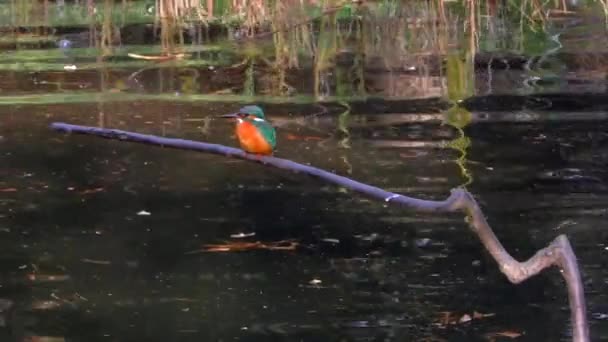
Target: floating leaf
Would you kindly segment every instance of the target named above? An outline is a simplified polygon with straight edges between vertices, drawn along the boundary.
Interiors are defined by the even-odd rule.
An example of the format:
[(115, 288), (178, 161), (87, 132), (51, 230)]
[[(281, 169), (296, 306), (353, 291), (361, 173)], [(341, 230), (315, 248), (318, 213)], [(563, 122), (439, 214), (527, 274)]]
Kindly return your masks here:
[(30, 336), (24, 337), (23, 342), (65, 342), (65, 338), (64, 337), (46, 336), (41, 336), (34, 335)]
[(467, 314), (464, 314), (459, 320), (458, 322), (461, 323), (465, 323), (470, 321), (474, 318), (471, 318), (471, 316)]
[(476, 311), (474, 311), (473, 315), (473, 319), (480, 319), (484, 318), (491, 317), (495, 316), (495, 313), (487, 313), (489, 314), (480, 313)]
[(515, 331), (506, 330), (506, 331), (490, 333), (484, 335), (488, 340), (492, 342), (496, 341), (497, 338), (502, 337), (513, 339), (517, 338), (523, 335), (523, 333)]
[(251, 237), (256, 235), (256, 232), (246, 233), (241, 232), (236, 234), (231, 234), (230, 237), (233, 238), (239, 238), (237, 239)]
[(440, 316), (436, 324), (441, 327), (445, 327), (449, 325), (454, 325), (466, 323), (472, 321), (495, 316), (495, 313), (488, 313), (486, 314), (475, 311), (471, 314), (465, 313), (461, 315), (457, 313), (449, 311), (438, 312)]
[(188, 252), (185, 254), (194, 254), (204, 252), (233, 252), (253, 250), (284, 250), (291, 251), (296, 249), (298, 245), (297, 242), (289, 240), (282, 240), (280, 241), (267, 243), (263, 243), (259, 241), (253, 242), (227, 242), (223, 244), (205, 244), (202, 249)]
[(98, 187), (100, 188), (87, 189), (80, 192), (78, 193), (82, 195), (91, 194), (104, 191), (105, 189), (102, 187)]
[(182, 59), (186, 57), (187, 55), (183, 53), (174, 54), (160, 55), (143, 55), (132, 53), (128, 53), (128, 56), (135, 59), (138, 59), (154, 61), (165, 61), (177, 59)]
[(81, 262), (88, 263), (102, 265), (110, 265), (111, 263), (112, 262), (103, 260), (99, 260), (87, 259), (85, 258), (80, 260), (83, 261)]
[(63, 304), (63, 303), (56, 300), (45, 300), (43, 301), (34, 301), (31, 305), (31, 309), (36, 310), (49, 310), (56, 309), (64, 305)]
[(70, 275), (59, 275), (41, 274), (34, 273), (27, 275), (27, 279), (33, 282), (57, 282), (66, 281), (70, 279)]

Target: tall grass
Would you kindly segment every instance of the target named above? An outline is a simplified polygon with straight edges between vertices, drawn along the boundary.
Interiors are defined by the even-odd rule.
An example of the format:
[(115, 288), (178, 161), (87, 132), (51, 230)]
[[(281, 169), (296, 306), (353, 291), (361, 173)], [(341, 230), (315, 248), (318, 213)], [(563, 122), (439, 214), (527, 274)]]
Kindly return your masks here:
[[(471, 65), (479, 48), (491, 49), (516, 50), (526, 46), (524, 37), (531, 31), (540, 31), (552, 13), (568, 10), (564, 1), (517, 0), (499, 1), (461, 0), (447, 2), (443, 0), (415, 1), (382, 0), (361, 2), (338, 0), (152, 0), (147, 1), (111, 0), (80, 0), (60, 11), (56, 3), (46, 0), (10, 0), (11, 26), (20, 28), (45, 19), (48, 25), (54, 22), (53, 15), (81, 13), (89, 27), (91, 45), (100, 48), (103, 57), (111, 55), (122, 40), (120, 27), (134, 18), (132, 13), (150, 13), (150, 19), (156, 26), (162, 53), (168, 55), (177, 54), (183, 50), (187, 35), (197, 30), (196, 44), (208, 44), (200, 30), (219, 23), (231, 34), (230, 39), (242, 46), (256, 46), (257, 52), (250, 54), (250, 49), (238, 49), (244, 56), (247, 73), (269, 75), (271, 92), (278, 95), (290, 93), (292, 89), (289, 70), (309, 67), (313, 75), (313, 92), (318, 99), (333, 94), (341, 96), (362, 96), (379, 90), (391, 96), (406, 96), (410, 97), (448, 95), (452, 98), (453, 88), (443, 83), (457, 82), (455, 77), (443, 73), (461, 73), (456, 58)], [(437, 74), (432, 58), (448, 61)], [(261, 40), (271, 47), (270, 52), (259, 48)], [(490, 47), (488, 41), (501, 42)], [(154, 5), (151, 10), (146, 4)]]

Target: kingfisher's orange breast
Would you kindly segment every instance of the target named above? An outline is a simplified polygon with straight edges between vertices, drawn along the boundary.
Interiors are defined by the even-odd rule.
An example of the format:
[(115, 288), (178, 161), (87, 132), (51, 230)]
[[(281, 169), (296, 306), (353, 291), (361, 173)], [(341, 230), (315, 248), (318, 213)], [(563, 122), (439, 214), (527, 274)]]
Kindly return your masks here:
[(243, 150), (252, 153), (263, 154), (268, 155), (272, 154), (272, 147), (266, 140), (255, 125), (247, 121), (237, 122), (236, 129), (236, 134)]

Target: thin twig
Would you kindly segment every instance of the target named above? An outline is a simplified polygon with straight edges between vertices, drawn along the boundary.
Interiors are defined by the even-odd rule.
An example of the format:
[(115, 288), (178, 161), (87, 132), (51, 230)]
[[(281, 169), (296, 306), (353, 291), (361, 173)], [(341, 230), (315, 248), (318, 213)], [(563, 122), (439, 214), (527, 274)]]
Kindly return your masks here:
[(478, 237), (486, 249), (496, 261), (500, 269), (512, 283), (519, 283), (537, 274), (546, 268), (553, 266), (559, 267), (567, 285), (573, 331), (572, 342), (588, 342), (589, 338), (584, 291), (576, 257), (566, 236), (562, 234), (526, 261), (520, 262), (514, 259), (503, 247), (487, 222), (478, 204), (469, 192), (461, 188), (453, 189), (449, 197), (441, 201), (425, 200), (394, 193), (335, 174), (318, 168), (271, 156), (260, 156), (247, 153), (239, 149), (221, 145), (181, 139), (167, 138), (119, 130), (83, 126), (60, 123), (52, 123), (51, 128), (58, 131), (92, 135), (109, 139), (155, 145), (163, 147), (190, 150), (236, 158), (316, 177), (385, 202), (424, 212), (449, 212), (462, 211), (467, 214), (470, 228)]

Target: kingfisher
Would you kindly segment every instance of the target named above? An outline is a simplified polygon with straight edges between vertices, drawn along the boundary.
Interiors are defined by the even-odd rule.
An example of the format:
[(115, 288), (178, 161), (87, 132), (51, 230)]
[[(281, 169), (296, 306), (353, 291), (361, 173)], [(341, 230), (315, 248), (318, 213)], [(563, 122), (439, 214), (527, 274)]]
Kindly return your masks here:
[(276, 147), (276, 132), (274, 128), (269, 122), (265, 120), (265, 116), (263, 110), (259, 106), (253, 105), (249, 105), (241, 108), (238, 112), (222, 115), (223, 118), (237, 118), (236, 127), (235, 131), (241, 147), (245, 152), (262, 155), (271, 155)]

